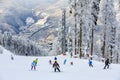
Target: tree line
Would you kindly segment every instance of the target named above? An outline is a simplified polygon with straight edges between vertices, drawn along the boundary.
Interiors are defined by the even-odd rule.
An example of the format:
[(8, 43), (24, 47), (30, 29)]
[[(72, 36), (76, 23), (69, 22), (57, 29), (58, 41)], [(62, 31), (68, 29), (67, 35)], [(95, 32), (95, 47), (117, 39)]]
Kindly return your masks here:
[(0, 45), (7, 49), (8, 50), (17, 55), (33, 56), (45, 56), (48, 54), (45, 54), (41, 47), (41, 46), (38, 45), (34, 42), (27, 39), (24, 39), (18, 36), (14, 36), (16, 35), (12, 36), (12, 34), (11, 34), (8, 32), (4, 32), (4, 34), (0, 33)]

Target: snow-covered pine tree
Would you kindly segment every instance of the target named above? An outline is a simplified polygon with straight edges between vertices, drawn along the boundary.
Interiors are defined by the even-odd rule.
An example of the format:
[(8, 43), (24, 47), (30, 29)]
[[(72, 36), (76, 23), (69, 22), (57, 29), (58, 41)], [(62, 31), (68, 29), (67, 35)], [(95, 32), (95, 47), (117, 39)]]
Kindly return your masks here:
[(120, 14), (120, 0), (116, 0), (115, 4), (116, 14), (116, 18), (118, 22), (118, 26), (116, 28), (116, 35), (117, 43), (116, 41), (117, 45), (117, 49), (116, 47), (117, 50), (117, 54), (116, 61), (118, 63), (120, 63), (120, 52), (119, 54), (120, 50), (120, 16), (119, 18)]
[(12, 52), (17, 55), (26, 55), (27, 54), (29, 56), (41, 56), (39, 55), (43, 56), (48, 54), (43, 53), (43, 48), (42, 50), (41, 46), (39, 46), (34, 42), (29, 40), (25, 40), (18, 36), (13, 36), (9, 34), (11, 33), (5, 32), (4, 34), (0, 33), (0, 45), (4, 47)]
[(82, 2), (78, 1), (79, 3), (79, 11), (78, 9), (79, 13), (79, 22), (76, 24), (79, 24), (79, 29), (80, 27), (79, 32), (80, 33), (79, 36), (80, 41), (79, 39), (80, 43), (79, 41), (80, 45), (79, 43), (80, 48), (79, 46), (80, 51), (79, 49), (80, 55), (81, 58), (82, 55), (81, 54), (87, 54), (91, 53), (88, 51), (90, 40), (89, 35), (90, 37), (90, 30), (92, 26), (91, 23), (92, 23), (91, 19), (92, 21), (91, 12), (91, 0), (86, 0), (82, 1), (82, 0), (80, 1)]
[(120, 16), (119, 18), (120, 14), (120, 0), (116, 0), (115, 2), (114, 0), (115, 4), (116, 16), (117, 21), (120, 22)]
[(47, 50), (49, 51), (46, 51), (50, 53), (47, 55), (53, 56), (51, 55), (56, 55), (61, 54), (59, 50), (60, 47), (58, 41), (59, 43), (58, 38), (55, 38), (53, 42), (52, 50), (51, 51)]
[(81, 59), (82, 55), (82, 44), (83, 40), (82, 42), (83, 36), (82, 37), (83, 33), (82, 35), (83, 27), (83, 23), (84, 23), (82, 19), (83, 14), (82, 10), (83, 12), (83, 5), (82, 0), (79, 0), (78, 3), (79, 6), (78, 7), (79, 11), (78, 9), (78, 15), (79, 13), (78, 18), (78, 24), (77, 22), (78, 26), (78, 31), (79, 29), (78, 34), (78, 50), (80, 55), (79, 56)]
[[(91, 33), (89, 37), (92, 36), (91, 37), (91, 39), (90, 38), (88, 39), (91, 40), (91, 45), (90, 48), (91, 46), (91, 52), (90, 50), (91, 56), (93, 54), (94, 46), (94, 32), (96, 25), (97, 27), (98, 15), (100, 10), (99, 5), (101, 0), (92, 0), (92, 2), (91, 7), (92, 5), (91, 10), (91, 14), (92, 18), (91, 25), (92, 23), (92, 28), (89, 29), (91, 29)], [(88, 43), (88, 45), (89, 45), (89, 44)]]
[(73, 44), (74, 49), (73, 47), (73, 52), (74, 54), (72, 55), (76, 55), (77, 53), (77, 33), (76, 35), (77, 31), (77, 16), (76, 18), (77, 14), (77, 0), (69, 0), (70, 14), (73, 14), (74, 20), (74, 28), (71, 29), (74, 29), (74, 34), (71, 35), (74, 36), (72, 42), (73, 40), (73, 42), (74, 46)]
[(1, 29), (0, 32), (0, 45), (2, 45), (3, 37)]
[(3, 52), (3, 50), (1, 46), (0, 47), (0, 54), (4, 53)]
[(104, 37), (102, 51), (103, 49), (102, 57), (107, 58), (109, 56), (112, 63), (112, 61), (113, 55), (117, 54), (115, 52), (115, 40), (116, 26), (116, 20), (114, 7), (113, 2), (114, 4), (114, 0), (102, 0), (101, 5), (102, 3), (101, 10), (101, 15), (100, 13), (101, 17), (100, 19), (102, 24), (104, 28)]
[(73, 0), (75, 1), (71, 0), (70, 0), (71, 4), (70, 9), (72, 10), (69, 12), (74, 14), (75, 24), (74, 22), (75, 27), (74, 25), (75, 29), (75, 36), (74, 34), (75, 38), (75, 42), (74, 40), (75, 44), (75, 47), (74, 45), (75, 49), (75, 53), (74, 51), (75, 54), (79, 53), (80, 55), (80, 59), (82, 57), (82, 53), (84, 53), (82, 49), (84, 49), (87, 45), (86, 46), (87, 40), (87, 31), (89, 27), (89, 23), (90, 17), (89, 19), (90, 13), (89, 15), (90, 5), (90, 0), (89, 1), (87, 0), (88, 1), (84, 0), (85, 1), (81, 0)]

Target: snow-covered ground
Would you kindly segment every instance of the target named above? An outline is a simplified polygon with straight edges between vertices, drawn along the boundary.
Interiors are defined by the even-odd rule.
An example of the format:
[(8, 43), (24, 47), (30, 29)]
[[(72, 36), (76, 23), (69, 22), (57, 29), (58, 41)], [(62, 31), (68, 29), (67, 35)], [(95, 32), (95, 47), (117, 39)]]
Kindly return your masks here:
[[(58, 60), (59, 65), (60, 63), (60, 68), (61, 72), (54, 72), (54, 71), (51, 65), (49, 63), (50, 58), (53, 62), (54, 60), (54, 56), (50, 57), (33, 57), (15, 56), (14, 54), (14, 60), (11, 60), (11, 53), (8, 51), (4, 49), (4, 53), (2, 54), (0, 54), (0, 80), (120, 80), (120, 65), (116, 64), (111, 64), (109, 69), (104, 70), (103, 67), (104, 67), (104, 63), (100, 62), (94, 61), (93, 62), (94, 67), (92, 68), (91, 69), (88, 65), (88, 60), (82, 60), (75, 58), (74, 59), (72, 58), (67, 57), (60, 55), (62, 56), (57, 56)], [(36, 72), (35, 70), (32, 71), (30, 70), (31, 66), (31, 62), (36, 58), (38, 58), (39, 59)], [(67, 59), (67, 61), (66, 65), (63, 65), (64, 58), (65, 59)], [(72, 60), (74, 63), (73, 67), (72, 65), (71, 67), (70, 63)]]

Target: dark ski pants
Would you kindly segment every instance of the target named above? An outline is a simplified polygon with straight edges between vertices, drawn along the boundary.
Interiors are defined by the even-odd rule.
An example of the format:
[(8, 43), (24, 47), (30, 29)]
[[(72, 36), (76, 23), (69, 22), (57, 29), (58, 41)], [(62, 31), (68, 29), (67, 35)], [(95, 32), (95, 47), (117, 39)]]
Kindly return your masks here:
[(89, 64), (89, 67), (93, 67), (93, 65), (91, 64)]
[(33, 67), (35, 71), (36, 70), (36, 66), (31, 66), (31, 70), (33, 70)]
[(104, 69), (106, 69), (106, 66), (108, 70), (109, 66), (110, 65), (106, 65), (105, 64)]
[(55, 73), (57, 69), (60, 73), (60, 69), (58, 68), (54, 68)]

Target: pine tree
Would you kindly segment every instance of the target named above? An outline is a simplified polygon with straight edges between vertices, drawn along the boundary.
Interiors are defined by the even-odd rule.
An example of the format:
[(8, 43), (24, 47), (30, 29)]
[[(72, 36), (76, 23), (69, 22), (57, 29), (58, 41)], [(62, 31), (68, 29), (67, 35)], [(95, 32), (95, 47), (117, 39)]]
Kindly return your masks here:
[(89, 15), (90, 10), (89, 12), (90, 8), (90, 2), (92, 1), (88, 0), (90, 1), (86, 0), (73, 0), (75, 1), (71, 1), (71, 6), (72, 10), (71, 8), (72, 11), (69, 12), (74, 14), (75, 24), (74, 23), (75, 27), (74, 25), (75, 29), (75, 42), (74, 40), (75, 44), (75, 53), (76, 55), (79, 51), (80, 53), (79, 52), (80, 55), (80, 59), (82, 56), (82, 49), (84, 49), (87, 45), (86, 46), (87, 40), (87, 31), (89, 27), (89, 23), (90, 17), (89, 19), (90, 13)]
[(106, 58), (107, 57), (109, 56), (112, 63), (113, 52), (115, 55), (115, 43), (116, 29), (116, 20), (114, 8), (113, 2), (114, 4), (114, 0), (103, 0), (102, 3), (101, 10), (101, 14), (102, 18), (101, 16), (101, 21), (103, 25), (104, 29), (104, 35), (103, 46), (102, 51), (103, 49), (102, 57)]
[(92, 31), (91, 36), (91, 52), (90, 52), (92, 56), (93, 52), (94, 44), (94, 32), (96, 25), (97, 27), (98, 15), (100, 10), (99, 5), (101, 0), (93, 0), (92, 3), (92, 8), (91, 13), (93, 22), (92, 20), (92, 29), (91, 33)]

